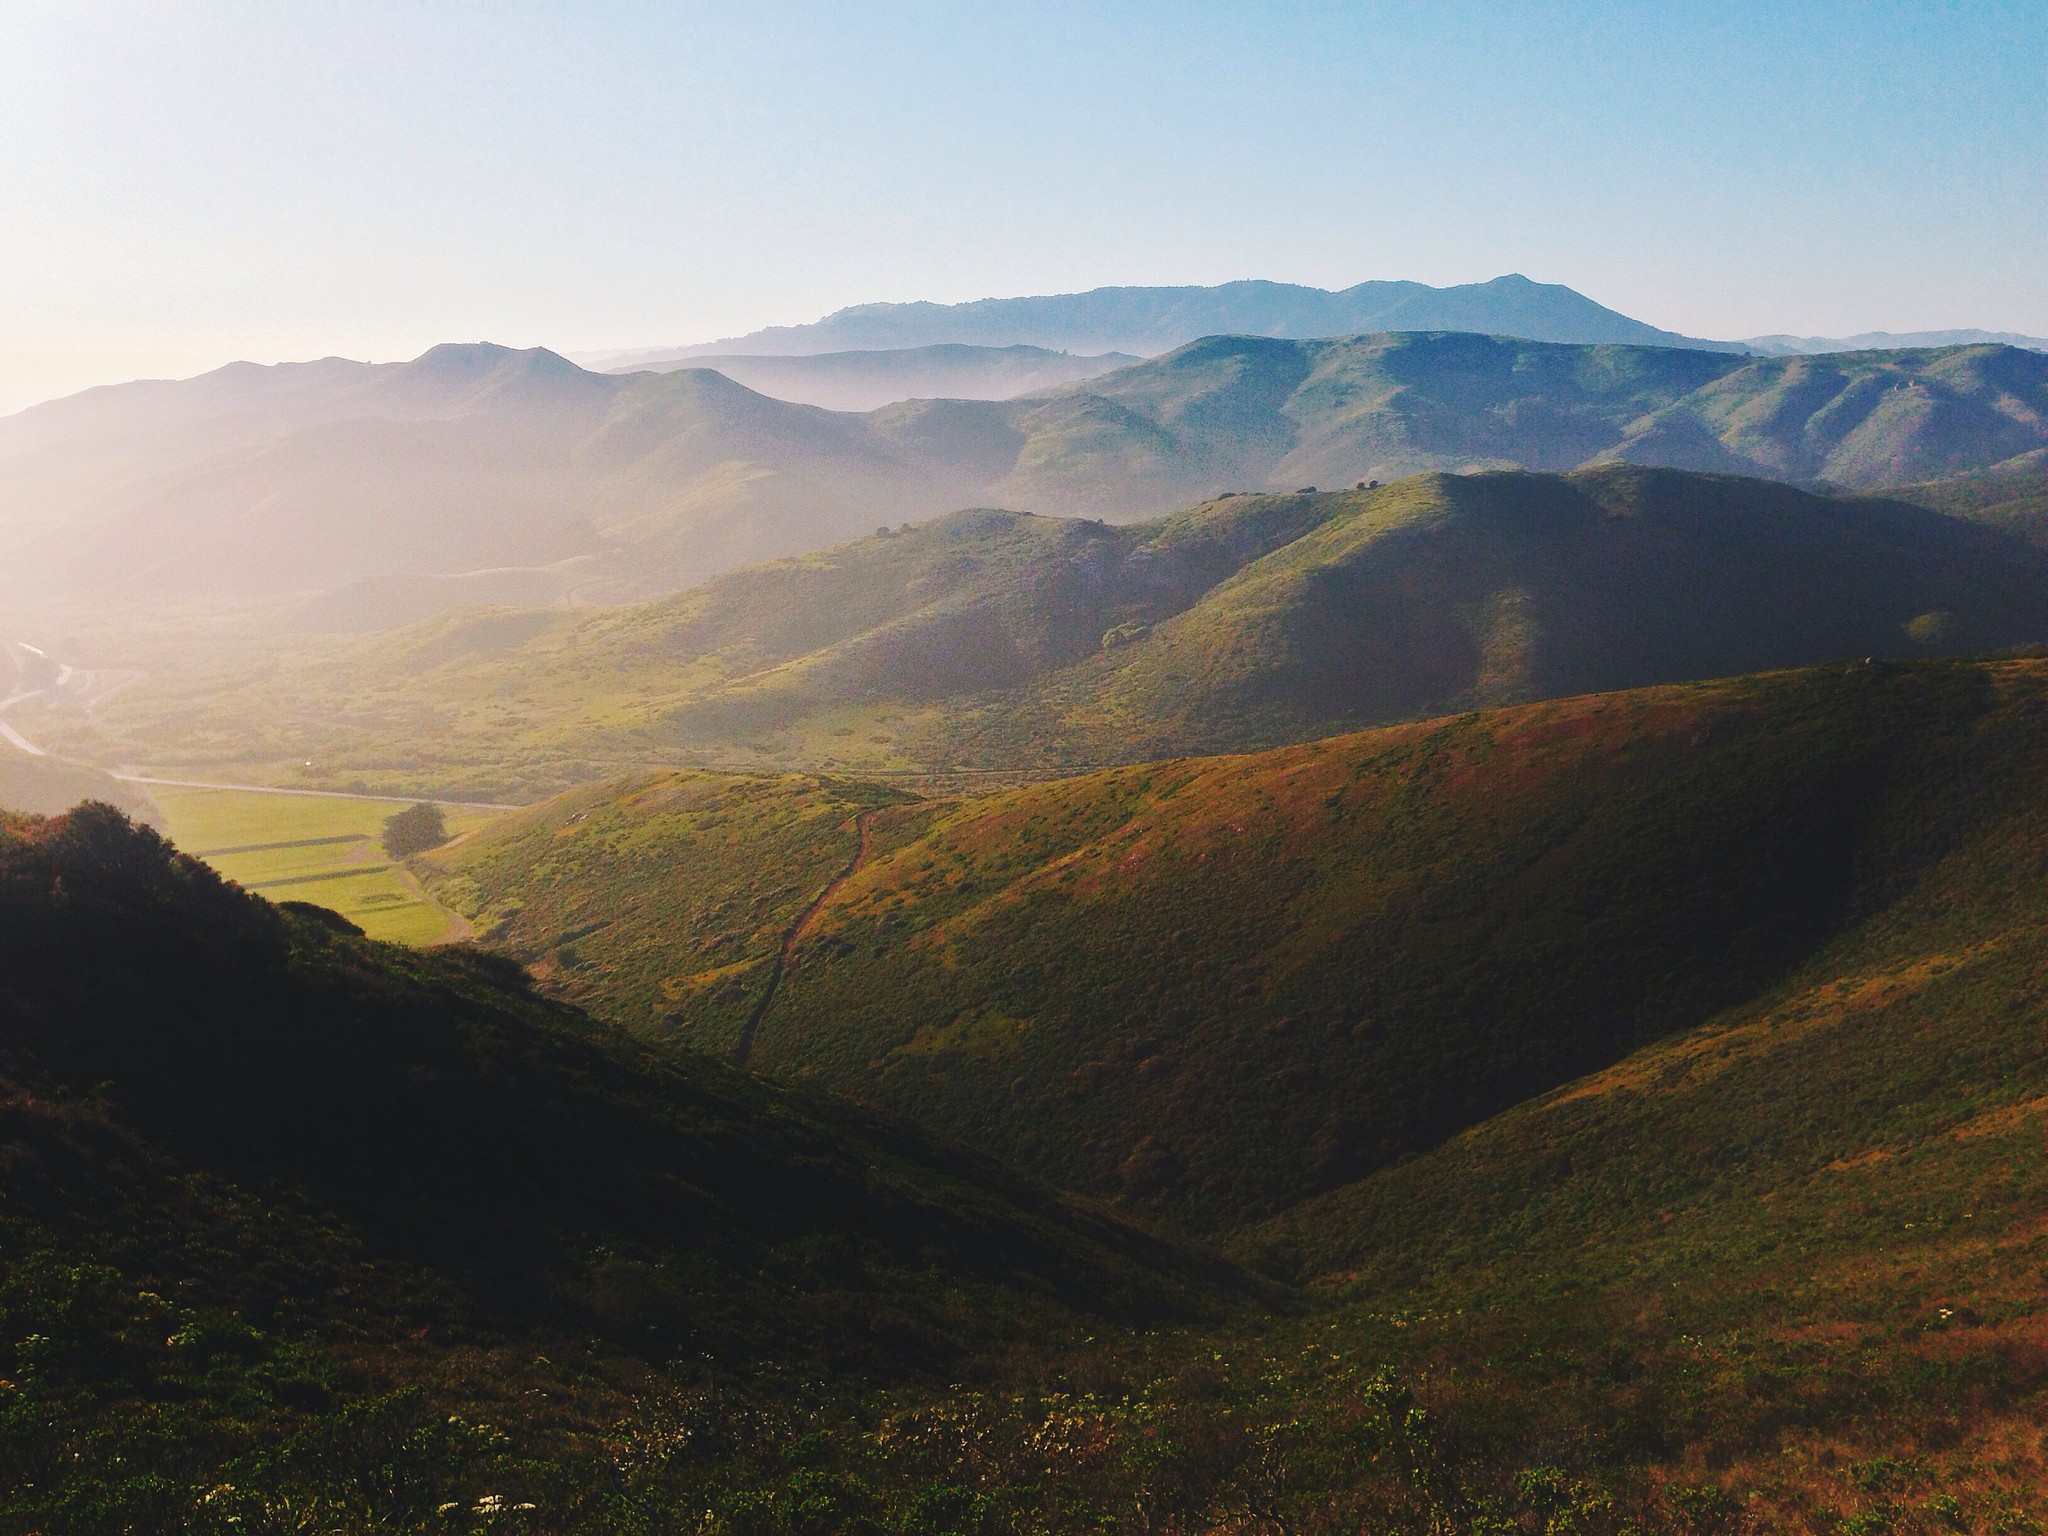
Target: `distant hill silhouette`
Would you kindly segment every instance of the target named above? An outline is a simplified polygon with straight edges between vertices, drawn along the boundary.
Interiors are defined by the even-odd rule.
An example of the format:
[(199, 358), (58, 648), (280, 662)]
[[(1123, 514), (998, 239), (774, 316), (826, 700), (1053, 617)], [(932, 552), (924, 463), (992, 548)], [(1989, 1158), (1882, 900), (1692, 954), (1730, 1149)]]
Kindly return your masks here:
[(2004, 345), (2048, 352), (2048, 339), (2016, 333), (1967, 328), (1959, 329), (1897, 333), (1874, 331), (1846, 337), (1806, 337), (1778, 334), (1746, 338), (1741, 344), (1763, 355), (1796, 355), (1880, 349), (1910, 349), (1964, 345)]
[(1270, 281), (1239, 281), (1213, 286), (1105, 287), (1082, 293), (982, 300), (959, 304), (875, 303), (845, 308), (813, 324), (770, 328), (699, 346), (609, 355), (604, 367), (626, 366), (642, 356), (741, 353), (792, 355), (954, 343), (988, 346), (1030, 345), (1077, 352), (1124, 351), (1151, 357), (1209, 335), (1236, 334), (1301, 339), (1394, 330), (1460, 330), (1554, 342), (1670, 345), (1739, 353), (1741, 345), (1685, 337), (1621, 315), (1563, 285), (1537, 283), (1516, 273), (1484, 282), (1438, 288), (1410, 281), (1370, 281), (1337, 291)]

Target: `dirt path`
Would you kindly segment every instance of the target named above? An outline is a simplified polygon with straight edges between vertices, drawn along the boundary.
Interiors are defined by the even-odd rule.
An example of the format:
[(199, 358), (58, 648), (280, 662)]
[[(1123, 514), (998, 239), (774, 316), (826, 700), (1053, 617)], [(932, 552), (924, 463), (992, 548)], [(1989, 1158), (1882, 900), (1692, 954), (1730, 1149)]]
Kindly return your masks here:
[(854, 818), (859, 842), (849, 863), (823, 887), (786, 932), (773, 963), (763, 995), (750, 1014), (733, 1049), (732, 1058), (735, 1064), (744, 1067), (749, 1058), (757, 1029), (771, 1006), (796, 946), (808, 928), (833, 895), (864, 865), (871, 851), (871, 811), (863, 811)]

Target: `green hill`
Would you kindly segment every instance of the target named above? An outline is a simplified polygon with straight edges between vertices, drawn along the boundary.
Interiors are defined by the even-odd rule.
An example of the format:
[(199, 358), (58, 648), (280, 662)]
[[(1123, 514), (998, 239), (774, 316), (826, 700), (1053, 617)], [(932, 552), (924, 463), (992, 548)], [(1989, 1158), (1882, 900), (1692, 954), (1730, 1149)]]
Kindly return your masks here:
[[(1940, 817), (1944, 785), (1974, 735), (2025, 730), (2037, 665), (1861, 665), (1581, 699), (1313, 743), (1264, 755), (1151, 764), (953, 803), (907, 804), (802, 780), (690, 778), (576, 795), (447, 851), (444, 895), (475, 910), (579, 999), (634, 1026), (746, 1053), (756, 1070), (848, 1091), (981, 1144), (1068, 1187), (1129, 1199), (1206, 1230), (1235, 1225), (1414, 1154), (1510, 1105), (1756, 995), (1920, 871), (1913, 828)], [(744, 857), (752, 846), (785, 847), (765, 875)]]
[(993, 511), (963, 513), (796, 560), (736, 573), (669, 600), (599, 613), (472, 611), (366, 641), (279, 647), (157, 679), (97, 713), (35, 722), (41, 737), (75, 754), (277, 776), (280, 781), (501, 797), (549, 791), (629, 765), (688, 763), (820, 770), (1043, 769), (1264, 746), (1448, 710), (1855, 657), (1979, 652), (2048, 639), (2048, 558), (2014, 539), (1901, 501), (1811, 494), (1770, 482), (1614, 465), (1562, 475), (1423, 476), (1371, 490), (1224, 498), (1154, 523), (1121, 526)]
[(1110, 1527), (1637, 1532), (2026, 1530), (2043, 1518), (2041, 1280), (2048, 1183), (2039, 1123), (2048, 662), (1850, 665), (1488, 711), (1246, 757), (1170, 762), (945, 803), (819, 778), (675, 773), (577, 793), (445, 849), (436, 860), (547, 981), (661, 1034), (737, 1049), (759, 1070), (849, 1086), (1131, 1204), (1223, 1231), (1249, 1261), (1314, 1283), (1321, 1299), (1274, 1316), (1226, 1304), (1227, 1276), (964, 1153), (589, 1022), (476, 952), (410, 956), (238, 894), (100, 811), (0, 835), (0, 1521), (39, 1532), (264, 1530), (323, 1510), (339, 1529), (1059, 1531)]
[(2048, 355), (1996, 346), (1747, 359), (1673, 348), (1557, 345), (1470, 334), (1422, 332), (1293, 341), (1218, 335), (1064, 392), (1029, 410), (1017, 401), (1001, 407), (1025, 437), (1013, 470), (989, 488), (991, 500), (1038, 511), (1091, 511), (1122, 518), (1230, 488), (1276, 489), (1477, 468), (1563, 470), (1603, 459), (1868, 489), (1978, 469), (2041, 447), (2048, 438)]

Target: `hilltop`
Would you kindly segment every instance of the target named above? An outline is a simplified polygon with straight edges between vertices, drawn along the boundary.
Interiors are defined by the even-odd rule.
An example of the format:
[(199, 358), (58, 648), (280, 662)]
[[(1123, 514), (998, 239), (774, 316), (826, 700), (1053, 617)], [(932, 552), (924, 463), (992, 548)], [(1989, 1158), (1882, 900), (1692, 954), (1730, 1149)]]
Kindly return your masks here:
[(837, 352), (798, 356), (681, 353), (638, 357), (628, 365), (604, 367), (606, 372), (669, 371), (688, 367), (707, 368), (770, 397), (842, 411), (868, 411), (908, 399), (1004, 399), (1088, 380), (1141, 360), (1123, 352), (1082, 355), (1030, 346), (985, 347), (941, 344), (888, 350)]
[(1121, 351), (1153, 357), (1205, 336), (1232, 334), (1303, 339), (1379, 331), (1456, 330), (1557, 342), (1679, 346), (1740, 353), (1738, 344), (1695, 340), (1633, 320), (1561, 285), (1536, 283), (1516, 273), (1480, 283), (1440, 287), (1408, 281), (1370, 281), (1337, 291), (1269, 281), (1241, 281), (1206, 287), (1105, 287), (1082, 293), (974, 301), (960, 304), (874, 303), (842, 309), (813, 324), (768, 329), (698, 346), (606, 355), (602, 366), (619, 367), (650, 357), (685, 357), (723, 352), (805, 355), (852, 349), (907, 348), (949, 343), (988, 346), (1028, 345), (1079, 352)]
[(1159, 522), (1121, 525), (993, 511), (970, 512), (722, 578), (676, 598), (594, 614), (514, 610), (453, 615), (387, 636), (199, 667), (113, 700), (93, 718), (52, 714), (34, 728), (75, 754), (286, 775), (285, 782), (462, 788), (462, 797), (503, 799), (602, 775), (609, 764), (682, 763), (810, 768), (1039, 770), (1278, 744), (1435, 712), (1853, 657), (1953, 654), (2048, 640), (2048, 556), (2004, 534), (1901, 501), (1815, 495), (1766, 481), (1609, 465), (1568, 474), (1428, 475), (1367, 490), (1221, 498)]
[(1562, 345), (1446, 331), (1302, 341), (1220, 336), (1047, 393), (1006, 400), (911, 400), (859, 415), (770, 399), (705, 368), (602, 376), (543, 351), (442, 346), (407, 364), (238, 365), (195, 380), (93, 390), (0, 420), (0, 588), (18, 608), (177, 606), (203, 614), (252, 603), (288, 626), (330, 631), (386, 628), (462, 603), (626, 600), (676, 591), (725, 571), (974, 505), (1132, 522), (1226, 491), (1346, 485), (1433, 470), (1562, 469), (1615, 460), (1869, 489), (1986, 469), (2048, 445), (2048, 355), (1997, 346), (1767, 359), (1667, 347)]

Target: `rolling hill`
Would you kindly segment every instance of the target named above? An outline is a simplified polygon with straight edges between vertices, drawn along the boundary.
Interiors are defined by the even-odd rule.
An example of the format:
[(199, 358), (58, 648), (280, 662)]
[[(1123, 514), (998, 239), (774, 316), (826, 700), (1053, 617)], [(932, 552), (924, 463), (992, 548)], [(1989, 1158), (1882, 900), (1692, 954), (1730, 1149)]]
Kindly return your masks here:
[(1518, 274), (1443, 288), (1407, 281), (1371, 281), (1338, 291), (1265, 281), (1240, 281), (1209, 287), (1109, 287), (1076, 294), (981, 300), (963, 304), (875, 303), (843, 309), (813, 324), (772, 328), (697, 346), (604, 355), (601, 367), (644, 365), (644, 359), (738, 352), (785, 355), (953, 344), (1002, 347), (1021, 344), (1077, 352), (1122, 351), (1151, 357), (1205, 336), (1232, 334), (1303, 339), (1379, 331), (1454, 330), (1558, 342), (1691, 347), (1710, 351), (1741, 352), (1739, 344), (1694, 340), (1623, 316), (1562, 285), (1536, 283)]
[(465, 601), (619, 600), (674, 591), (738, 566), (827, 546), (871, 529), (977, 504), (1129, 522), (1227, 490), (1349, 484), (1427, 471), (1509, 467), (1558, 470), (1611, 459), (1870, 489), (1989, 468), (2048, 443), (2048, 355), (1995, 347), (1766, 359), (1664, 347), (1572, 346), (1433, 331), (1301, 341), (1219, 336), (1051, 393), (1004, 401), (912, 400), (858, 415), (771, 400), (706, 369), (598, 376), (545, 352), (446, 346), (405, 364), (238, 365), (194, 381), (124, 385), (47, 404), (0, 423), (0, 588), (16, 610), (158, 604), (200, 611), (293, 599), (285, 623), (356, 631), (399, 624)]
[(2039, 1333), (2047, 1196), (2040, 994), (2048, 664), (2029, 660), (1843, 666), (1491, 711), (1249, 757), (1170, 762), (937, 804), (831, 781), (689, 774), (578, 791), (443, 857), (448, 874), (556, 987), (654, 1031), (746, 1053), (755, 1070), (840, 1085), (1126, 1202), (1225, 1232), (1245, 1260), (1318, 1287), (1331, 1308), (1214, 1343), (1212, 1374), (1146, 1388), (1147, 1421), (1194, 1435), (1198, 1401), (1287, 1416), (1288, 1493), (1320, 1511), (1368, 1486), (1383, 1529), (1494, 1520), (1513, 1530), (1994, 1529), (2043, 1514), (2036, 1418), (2048, 1371)]
[[(2035, 751), (2045, 671), (2031, 663), (1844, 667), (1570, 700), (1312, 743), (1261, 756), (1160, 762), (952, 803), (905, 803), (809, 781), (687, 779), (575, 794), (447, 851), (441, 892), (550, 970), (567, 993), (636, 1027), (739, 1053), (757, 1071), (848, 1091), (977, 1142), (1068, 1187), (1123, 1198), (1208, 1231), (1237, 1225), (1416, 1154), (1504, 1108), (1758, 995), (1847, 927), (1891, 911), (1939, 852), (2011, 828), (1941, 820), (1983, 750), (2016, 775)], [(806, 850), (752, 869), (743, 850), (781, 840)]]
[(1005, 399), (1091, 379), (1141, 360), (1133, 355), (1115, 352), (1086, 356), (1029, 346), (985, 347), (943, 344), (890, 350), (838, 352), (804, 356), (693, 354), (638, 356), (631, 364), (607, 367), (610, 373), (708, 368), (769, 397), (843, 411), (868, 411), (913, 398)]
[(1154, 523), (1118, 525), (990, 511), (959, 514), (792, 561), (736, 573), (674, 598), (600, 613), (493, 611), (448, 616), (387, 636), (242, 655), (158, 678), (86, 717), (74, 709), (29, 720), (40, 737), (76, 756), (171, 765), (186, 776), (273, 773), (281, 782), (502, 799), (545, 793), (631, 765), (686, 763), (826, 770), (1044, 770), (1276, 744), (1435, 712), (1863, 656), (1956, 654), (2048, 640), (2048, 557), (2009, 536), (1900, 501), (1810, 494), (1766, 481), (1610, 465), (1564, 474), (1427, 475), (1364, 491), (1224, 498)]

